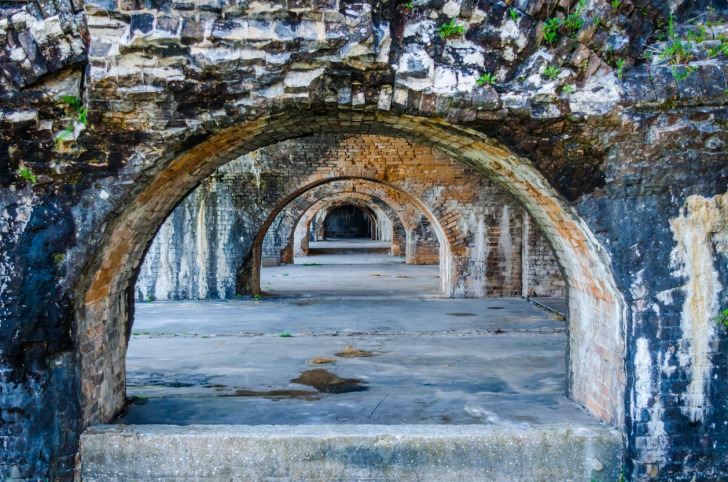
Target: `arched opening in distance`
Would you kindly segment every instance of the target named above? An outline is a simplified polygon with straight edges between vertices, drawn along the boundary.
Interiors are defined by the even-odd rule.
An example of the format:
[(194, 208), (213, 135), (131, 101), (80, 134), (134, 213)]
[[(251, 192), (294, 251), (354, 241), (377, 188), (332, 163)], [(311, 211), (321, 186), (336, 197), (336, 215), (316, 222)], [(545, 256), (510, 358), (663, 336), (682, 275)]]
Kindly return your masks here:
[[(306, 210), (313, 209), (313, 215), (326, 206), (326, 202), (315, 204), (318, 199), (324, 200), (341, 192), (351, 196), (350, 191), (370, 196), (393, 208), (402, 223), (407, 224), (404, 243), (405, 256), (407, 264), (439, 264), (440, 291), (448, 297), (462, 288), (463, 274), (451, 271), (452, 251), (457, 244), (462, 244), (463, 237), (458, 240), (459, 228), (453, 227), (446, 232), (443, 221), (432, 211), (438, 207), (439, 199), (428, 206), (412, 194), (392, 184), (374, 178), (352, 177), (326, 178), (296, 189), (270, 209), (267, 217), (259, 222), (260, 227), (244, 260), (237, 273), (237, 292), (255, 295), (264, 291), (260, 282), (260, 269), (263, 265), (262, 254), (265, 249), (265, 240), (270, 238), (271, 227), (277, 224), (286, 227), (289, 233), (295, 234), (296, 220), (300, 218)], [(288, 247), (281, 250), (288, 251)]]
[(370, 238), (375, 230), (373, 226), (376, 220), (372, 212), (350, 204), (337, 207), (327, 213), (323, 220), (324, 235), (324, 239), (336, 239), (340, 238), (347, 239), (352, 238), (357, 239)]
[[(567, 371), (569, 396), (601, 420), (616, 423), (622, 419), (624, 383), (623, 354), (623, 302), (609, 271), (608, 260), (587, 227), (573, 210), (526, 160), (513, 155), (503, 147), (473, 131), (423, 118), (378, 112), (365, 115), (340, 110), (324, 115), (298, 111), (260, 119), (228, 130), (182, 153), (159, 168), (149, 180), (142, 182), (133, 202), (106, 234), (101, 256), (90, 271), (88, 284), (81, 289), (83, 301), (78, 316), (83, 378), (92, 382), (84, 386), (86, 424), (109, 421), (125, 404), (125, 357), (133, 310), (133, 286), (144, 254), (159, 227), (172, 210), (192, 188), (226, 162), (265, 146), (319, 132), (349, 134), (362, 132), (405, 139), (415, 144), (431, 146), (481, 173), (514, 196), (544, 234), (552, 248), (564, 276), (568, 292), (568, 326)], [(446, 252), (444, 262), (449, 273), (459, 273), (469, 258), (479, 260), (478, 255), (487, 251), (485, 246), (467, 246), (469, 240), (487, 228), (484, 217), (470, 219), (464, 232), (455, 213), (440, 205), (433, 213), (450, 244), (456, 244)], [(448, 278), (449, 296), (458, 297), (468, 293), (469, 286)], [(299, 185), (306, 186), (321, 184), (330, 177), (328, 172), (315, 174)], [(255, 238), (262, 240), (275, 215), (271, 211)], [(358, 165), (338, 172), (341, 179), (362, 174)], [(277, 204), (297, 198), (304, 190), (285, 195)], [(259, 251), (251, 259), (261, 259)]]
[[(271, 214), (269, 218), (274, 218), (267, 231), (261, 230), (262, 244), (258, 243), (261, 237), (256, 238), (251, 254), (261, 252), (261, 292), (267, 297), (302, 292), (301, 285), (314, 290), (320, 295), (361, 296), (366, 293), (382, 293), (376, 286), (389, 281), (389, 290), (404, 290), (412, 296), (418, 296), (410, 288), (418, 286), (428, 292), (430, 296), (439, 295), (449, 289), (447, 273), (439, 269), (439, 259), (446, 256), (449, 244), (443, 230), (431, 227), (430, 219), (439, 224), (433, 215), (408, 193), (374, 179), (357, 179), (336, 180), (313, 187), (286, 204), (282, 203)], [(325, 220), (340, 207), (355, 207), (367, 216), (370, 231), (365, 239), (331, 239), (325, 236)], [(279, 267), (281, 265), (326, 266), (315, 270), (302, 270), (297, 267)], [(267, 261), (266, 255), (281, 252), (280, 263)], [(431, 265), (427, 268), (395, 267), (399, 264), (416, 265)], [(328, 289), (324, 287), (330, 281), (335, 284)], [(372, 271), (380, 273), (374, 278)]]
[(376, 197), (365, 193), (344, 192), (322, 198), (305, 211), (294, 221), (290, 231), (289, 243), (295, 256), (304, 257), (309, 255), (310, 243), (323, 240), (321, 219), (331, 207), (346, 204), (354, 205), (371, 211), (376, 222), (372, 225), (372, 239), (390, 243), (390, 255), (395, 256), (404, 255), (406, 247), (406, 230), (400, 214), (393, 207)]

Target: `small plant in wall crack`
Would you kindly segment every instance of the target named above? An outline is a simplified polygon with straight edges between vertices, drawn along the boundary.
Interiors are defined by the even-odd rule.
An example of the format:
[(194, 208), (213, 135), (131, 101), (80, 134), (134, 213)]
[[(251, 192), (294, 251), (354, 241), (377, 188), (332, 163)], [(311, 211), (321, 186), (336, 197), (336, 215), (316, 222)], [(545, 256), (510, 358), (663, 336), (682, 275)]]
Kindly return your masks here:
[(585, 22), (581, 15), (586, 4), (586, 0), (580, 0), (573, 11), (571, 12), (563, 19), (556, 17), (551, 18), (545, 21), (543, 25), (543, 40), (552, 47), (560, 38), (562, 34), (574, 37)]
[(615, 73), (616, 71), (617, 78), (621, 80), (623, 76), (623, 71), (626, 64), (626, 60), (624, 59), (617, 59), (615, 64), (616, 68)]
[(482, 86), (486, 84), (495, 84), (497, 79), (496, 78), (495, 74), (489, 73), (491, 72), (486, 72), (479, 78), (478, 78), (476, 82), (478, 86)]
[(561, 92), (567, 94), (573, 93), (575, 90), (575, 88), (571, 85), (565, 85), (561, 87)]
[[(651, 49), (646, 52), (647, 56), (655, 55), (672, 67), (673, 75), (678, 82), (685, 80), (696, 68), (686, 65), (697, 57), (694, 52), (695, 47), (702, 49), (706, 57), (710, 59), (723, 55), (728, 55), (728, 39), (718, 37), (721, 43), (717, 46), (713, 45), (706, 50), (699, 44), (708, 39), (708, 32), (705, 26), (701, 24), (689, 27), (685, 35), (678, 35), (678, 26), (675, 22), (674, 16), (671, 14), (665, 31), (659, 34), (657, 38), (663, 42), (658, 48)], [(684, 65), (684, 69), (677, 69), (679, 65)]]
[(512, 21), (516, 22), (518, 18), (518, 11), (515, 9), (513, 8), (509, 10), (509, 15)]
[(70, 136), (74, 133), (75, 124), (80, 124), (85, 125), (87, 121), (87, 109), (83, 106), (81, 101), (78, 97), (66, 95), (62, 95), (58, 103), (59, 104), (64, 105), (67, 109), (71, 111), (72, 121), (55, 137), (56, 148), (62, 140)]
[(685, 65), (683, 70), (679, 70), (677, 66), (672, 66), (671, 70), (676, 81), (679, 82), (683, 81), (689, 77), (692, 72), (696, 70), (696, 68), (689, 66)]
[(561, 25), (561, 20), (557, 18), (553, 18), (548, 20), (544, 23), (544, 30), (543, 37), (544, 41), (550, 45), (552, 45), (559, 39), (558, 35)]
[(451, 19), (450, 23), (446, 23), (437, 28), (437, 30), (441, 37), (445, 39), (461, 35), (463, 35), (465, 32), (464, 26), (457, 24), (455, 19)]
[(54, 265), (58, 267), (62, 265), (65, 259), (65, 255), (61, 253), (58, 253), (54, 255), (53, 259)]
[(726, 308), (717, 316), (714, 319), (718, 325), (728, 329), (728, 308)]
[(35, 176), (30, 170), (25, 168), (21, 168), (16, 171), (16, 173), (20, 178), (33, 184), (34, 184), (38, 181), (37, 180)]
[(543, 75), (548, 78), (548, 79), (553, 80), (559, 75), (561, 71), (560, 67), (552, 65), (551, 66), (547, 66), (544, 70)]

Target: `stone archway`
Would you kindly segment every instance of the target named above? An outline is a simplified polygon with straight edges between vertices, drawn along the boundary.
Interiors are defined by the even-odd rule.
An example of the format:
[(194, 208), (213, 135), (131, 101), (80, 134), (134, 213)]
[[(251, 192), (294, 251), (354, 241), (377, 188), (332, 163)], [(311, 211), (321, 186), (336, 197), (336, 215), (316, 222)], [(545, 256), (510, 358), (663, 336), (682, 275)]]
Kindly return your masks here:
[(366, 132), (399, 137), (432, 146), (477, 169), (515, 196), (544, 233), (554, 250), (568, 286), (569, 311), (568, 387), (570, 396), (602, 420), (620, 424), (623, 418), (624, 372), (624, 316), (622, 299), (609, 269), (609, 259), (587, 226), (569, 205), (528, 161), (515, 155), (499, 144), (472, 130), (425, 118), (382, 112), (364, 113), (340, 109), (321, 113), (296, 110), (258, 119), (224, 131), (160, 165), (155, 174), (139, 185), (126, 210), (108, 227), (95, 262), (90, 267), (88, 283), (80, 287), (81, 308), (77, 314), (84, 385), (84, 419), (87, 424), (108, 421), (124, 404), (124, 355), (132, 303), (129, 294), (140, 261), (156, 230), (171, 210), (195, 184), (226, 162), (242, 154), (279, 141), (316, 132)]

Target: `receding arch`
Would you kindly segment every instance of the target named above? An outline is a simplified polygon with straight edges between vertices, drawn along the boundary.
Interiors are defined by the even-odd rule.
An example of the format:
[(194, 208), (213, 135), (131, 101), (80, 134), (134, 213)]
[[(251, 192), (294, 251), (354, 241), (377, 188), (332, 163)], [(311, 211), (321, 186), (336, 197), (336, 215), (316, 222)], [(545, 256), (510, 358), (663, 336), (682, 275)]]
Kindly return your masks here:
[[(328, 195), (320, 199), (306, 209), (301, 211), (292, 224), (289, 236), (289, 244), (296, 255), (298, 250), (304, 251), (296, 240), (297, 236), (301, 236), (299, 240), (302, 243), (308, 240), (308, 236), (304, 236), (310, 231), (310, 225), (314, 217), (320, 209), (323, 209), (330, 204), (336, 202), (340, 199), (350, 202), (372, 203), (384, 212), (382, 215), (388, 217), (392, 226), (393, 231), (400, 229), (406, 237), (406, 228), (401, 215), (395, 208), (376, 197), (372, 195), (359, 192), (343, 192), (341, 193)], [(396, 246), (396, 240), (393, 239), (393, 255), (397, 255), (404, 250), (405, 246)]]
[[(306, 255), (301, 249), (300, 244), (294, 243), (294, 234), (301, 212), (291, 212), (290, 205), (281, 211), (265, 234), (263, 246), (263, 256), (270, 253), (279, 253), (282, 264), (292, 264), (295, 256)], [(365, 201), (359, 196), (354, 197), (342, 194), (341, 203), (345, 199), (352, 205), (356, 206), (368, 213), (369, 220), (371, 224), (371, 239), (379, 239), (383, 236), (385, 241), (390, 241), (392, 217), (396, 217), (389, 207), (380, 202), (372, 199)], [(308, 238), (305, 238), (304, 246), (307, 250)], [(390, 228), (385, 232), (381, 231), (384, 226)], [(264, 256), (262, 266), (266, 265)], [(304, 240), (298, 239), (299, 243)]]
[[(345, 238), (349, 237), (356, 238), (371, 238), (372, 232), (376, 233), (376, 217), (373, 211), (369, 207), (351, 203), (340, 203), (335, 206), (329, 207), (322, 218), (325, 238)], [(353, 225), (349, 224), (345, 230), (339, 221), (343, 216), (350, 221), (360, 219), (365, 222)]]
[[(146, 176), (138, 178), (133, 193), (119, 203), (124, 207), (113, 221), (108, 223), (95, 256), (86, 266), (84, 281), (79, 287), (77, 322), (83, 386), (85, 425), (107, 421), (123, 408), (125, 380), (124, 358), (130, 315), (133, 309), (133, 285), (141, 260), (157, 229), (172, 210), (197, 183), (223, 164), (266, 145), (319, 132), (350, 134), (361, 133), (403, 138), (413, 142), (433, 147), (473, 167), (514, 195), (543, 232), (552, 246), (568, 287), (569, 313), (568, 389), (570, 396), (602, 420), (622, 425), (625, 387), (624, 353), (625, 305), (609, 268), (610, 260), (586, 224), (572, 207), (530, 162), (512, 153), (508, 149), (474, 130), (435, 119), (375, 110), (363, 111), (341, 107), (311, 109), (282, 106), (276, 115), (265, 115), (215, 134), (184, 152), (157, 160)], [(357, 174), (355, 165), (349, 173), (333, 174), (342, 177)]]
[[(392, 195), (388, 196), (384, 184), (372, 183), (361, 180), (356, 181), (334, 182), (314, 188), (282, 208), (276, 218), (280, 218), (285, 212), (287, 216), (293, 214), (288, 235), (288, 246), (282, 251), (291, 252), (291, 263), (296, 250), (301, 248), (294, 241), (297, 231), (302, 236), (300, 224), (303, 220), (306, 224), (305, 229), (307, 233), (311, 219), (306, 220), (307, 216), (311, 217), (330, 205), (345, 202), (356, 204), (363, 207), (376, 207), (382, 210), (382, 216), (387, 217), (397, 233), (396, 245), (392, 245), (394, 256), (405, 252), (407, 231), (412, 228), (412, 216), (425, 218), (426, 214), (415, 205), (402, 202), (403, 196), (393, 189), (388, 189)], [(263, 235), (264, 240), (270, 233), (270, 227), (268, 232)], [(307, 241), (307, 236), (298, 241)], [(380, 192), (373, 193), (373, 187)]]
[[(398, 232), (393, 236), (397, 238), (393, 244), (393, 255), (405, 255), (407, 264), (435, 264), (428, 259), (424, 261), (420, 260), (415, 260), (412, 248), (415, 244), (411, 237), (417, 221), (430, 220), (425, 213), (417, 209), (417, 205), (406, 205), (395, 203), (395, 199), (386, 199), (379, 198), (369, 193), (365, 194), (358, 192), (356, 193), (348, 193), (349, 197), (354, 195), (371, 197), (392, 209), (392, 215), (397, 217), (398, 221), (393, 229), (400, 231), (399, 225), (402, 232)], [(323, 198), (303, 212), (292, 229), (290, 243), (295, 250), (297, 246), (294, 239), (296, 231), (300, 232), (307, 231), (312, 218), (305, 219), (312, 211), (322, 208), (329, 202), (328, 198)], [(443, 252), (442, 240), (435, 229), (428, 225), (434, 233), (437, 241), (437, 265), (443, 260), (447, 252)], [(441, 289), (444, 293), (447, 288), (445, 284), (445, 276), (441, 275)], [(301, 222), (305, 223), (303, 229), (297, 227)]]
[(260, 269), (263, 243), (266, 233), (277, 216), (284, 208), (298, 199), (303, 203), (307, 202), (302, 195), (328, 183), (341, 182), (345, 183), (355, 181), (366, 187), (380, 191), (379, 197), (386, 203), (396, 202), (397, 196), (406, 199), (405, 203), (415, 207), (428, 219), (431, 224), (440, 244), (441, 276), (441, 288), (447, 295), (451, 295), (454, 288), (451, 267), (456, 260), (451, 259), (456, 248), (452, 246), (464, 237), (458, 238), (459, 231), (455, 229), (445, 230), (441, 219), (419, 200), (407, 192), (376, 179), (353, 177), (343, 177), (315, 181), (310, 185), (299, 188), (284, 198), (268, 215), (255, 237), (250, 250), (239, 271), (237, 287), (238, 292), (256, 294), (261, 293), (260, 284)]

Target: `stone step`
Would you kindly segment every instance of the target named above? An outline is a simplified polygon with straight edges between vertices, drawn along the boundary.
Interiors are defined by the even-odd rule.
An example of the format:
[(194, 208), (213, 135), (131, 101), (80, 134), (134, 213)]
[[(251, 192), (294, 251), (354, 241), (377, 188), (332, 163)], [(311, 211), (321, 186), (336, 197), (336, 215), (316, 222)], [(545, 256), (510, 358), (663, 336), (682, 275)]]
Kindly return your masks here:
[(364, 247), (360, 248), (354, 247), (337, 247), (333, 248), (309, 248), (309, 256), (314, 255), (351, 254), (389, 254), (391, 250), (390, 247)]
[(235, 481), (373, 480), (392, 481), (415, 480), (440, 481), (561, 481), (618, 480), (621, 469), (621, 435), (611, 428), (578, 427), (568, 424), (532, 426), (521, 424), (516, 426), (504, 425), (307, 425), (285, 426), (196, 425), (190, 426), (156, 425), (113, 425), (90, 427), (81, 438), (79, 474), (82, 481), (178, 480), (183, 481)]

